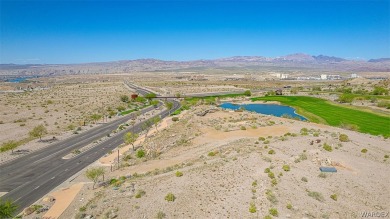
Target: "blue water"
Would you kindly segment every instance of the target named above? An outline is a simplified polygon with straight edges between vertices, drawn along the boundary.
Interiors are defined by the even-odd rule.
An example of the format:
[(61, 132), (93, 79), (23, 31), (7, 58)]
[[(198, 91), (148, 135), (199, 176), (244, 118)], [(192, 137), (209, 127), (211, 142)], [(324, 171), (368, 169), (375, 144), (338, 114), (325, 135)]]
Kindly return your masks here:
[(291, 107), (273, 104), (246, 104), (240, 105), (229, 103), (224, 103), (219, 106), (225, 109), (237, 110), (241, 108), (241, 107), (246, 110), (268, 115), (274, 115), (272, 116), (282, 117), (283, 115), (287, 115), (292, 117), (296, 117), (300, 119), (301, 120), (307, 120), (306, 118), (300, 115), (295, 113), (295, 109)]
[(23, 77), (19, 77), (17, 78), (13, 78), (8, 80), (8, 82), (17, 83), (19, 83), (27, 80), (29, 78)]

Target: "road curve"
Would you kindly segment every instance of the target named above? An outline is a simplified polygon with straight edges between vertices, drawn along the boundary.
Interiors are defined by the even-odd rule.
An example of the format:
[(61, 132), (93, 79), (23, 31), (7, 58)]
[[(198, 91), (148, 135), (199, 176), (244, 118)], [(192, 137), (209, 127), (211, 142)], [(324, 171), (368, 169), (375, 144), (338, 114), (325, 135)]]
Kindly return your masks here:
[[(9, 199), (14, 201), (19, 206), (18, 213), (30, 205), (75, 174), (118, 146), (123, 143), (123, 134), (129, 131), (137, 133), (142, 132), (142, 127), (146, 120), (136, 124), (132, 127), (122, 131), (77, 156), (70, 159), (61, 159), (66, 155), (77, 149), (81, 148), (105, 136), (113, 131), (120, 125), (131, 119), (134, 114), (130, 114), (109, 123), (105, 124), (51, 145), (43, 149), (35, 151), (22, 157), (0, 165), (0, 192), (8, 192), (1, 198), (5, 200)], [(131, 84), (127, 83), (128, 86), (134, 89), (139, 93), (143, 95), (151, 92)], [(173, 104), (172, 112), (181, 106), (176, 100), (170, 100)], [(165, 110), (156, 115), (163, 118), (169, 115), (169, 111)], [(153, 106), (142, 110), (141, 113), (143, 114), (153, 110)]]

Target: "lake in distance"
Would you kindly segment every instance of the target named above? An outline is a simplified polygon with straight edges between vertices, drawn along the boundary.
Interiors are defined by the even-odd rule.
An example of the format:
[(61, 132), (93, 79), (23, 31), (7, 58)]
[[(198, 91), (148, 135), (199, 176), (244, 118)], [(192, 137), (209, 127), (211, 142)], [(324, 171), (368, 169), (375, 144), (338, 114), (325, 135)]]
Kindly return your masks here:
[(241, 104), (241, 105), (229, 103), (224, 103), (220, 105), (221, 108), (233, 110), (237, 110), (241, 108), (245, 110), (259, 113), (269, 115), (278, 116), (276, 117), (281, 117), (285, 115), (296, 118), (296, 117), (300, 119), (304, 121), (308, 120), (304, 117), (296, 113), (294, 108), (287, 106), (280, 105), (274, 104)]

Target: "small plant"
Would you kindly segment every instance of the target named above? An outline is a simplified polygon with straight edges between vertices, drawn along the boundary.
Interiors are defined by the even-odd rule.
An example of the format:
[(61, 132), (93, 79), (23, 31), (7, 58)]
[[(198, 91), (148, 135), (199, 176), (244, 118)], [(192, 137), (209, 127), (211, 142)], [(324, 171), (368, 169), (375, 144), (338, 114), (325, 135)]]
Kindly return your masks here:
[(330, 194), (330, 198), (334, 200), (335, 201), (337, 201), (337, 197), (338, 199), (337, 194), (332, 194), (331, 196)]
[(143, 190), (139, 190), (135, 196), (135, 198), (140, 198), (146, 194), (147, 193)]
[(361, 153), (367, 153), (368, 150), (364, 148), (364, 149), (361, 150)]
[(139, 150), (138, 150), (136, 154), (137, 158), (141, 158), (145, 156), (145, 151), (141, 149)]
[(339, 136), (339, 140), (342, 142), (348, 142), (349, 141), (349, 137), (345, 134), (340, 134)]
[(275, 177), (275, 176), (273, 172), (269, 172), (268, 175), (269, 178), (274, 179)]
[(79, 208), (80, 213), (81, 212), (85, 212), (87, 209), (87, 207), (85, 206), (83, 206)]
[(250, 204), (249, 211), (251, 213), (255, 213), (257, 210), (255, 205), (252, 201)]
[(323, 178), (327, 178), (327, 175), (326, 174), (322, 172), (322, 173), (319, 174), (318, 177)]
[(331, 152), (333, 150), (331, 146), (325, 143), (324, 142), (323, 149), (329, 152)]
[(292, 209), (292, 204), (290, 203), (288, 203), (286, 207), (288, 209)]
[(324, 198), (322, 194), (318, 192), (312, 191), (308, 191), (308, 196), (309, 196), (317, 200), (318, 201), (323, 202), (324, 200)]
[(264, 144), (269, 144), (271, 142), (268, 140), (263, 141)]
[(271, 215), (267, 215), (263, 218), (266, 219), (272, 219), (272, 216)]
[(208, 156), (215, 156), (217, 153), (213, 151), (212, 151), (208, 153)]
[(287, 172), (290, 171), (290, 166), (288, 165), (283, 165), (282, 169)]
[(276, 186), (277, 185), (277, 181), (275, 177), (274, 179), (271, 180), (271, 184), (272, 186)]
[(266, 139), (263, 137), (259, 137), (258, 140), (260, 141), (264, 141)]
[(179, 119), (178, 117), (172, 117), (172, 121), (176, 122), (180, 120)]
[(270, 150), (269, 149), (268, 154), (274, 154), (277, 153), (273, 150)]
[(271, 168), (266, 168), (264, 171), (264, 173), (268, 173), (271, 172), (270, 169)]
[(255, 187), (257, 186), (257, 180), (256, 180), (252, 182), (252, 186)]
[(266, 192), (266, 196), (269, 201), (273, 204), (276, 204), (278, 201), (276, 197), (272, 192), (271, 190), (267, 190)]
[(386, 159), (389, 158), (389, 155), (384, 155), (385, 160)]
[(242, 130), (246, 130), (246, 127), (245, 126), (241, 126), (240, 129)]
[(165, 200), (169, 202), (171, 202), (175, 201), (176, 197), (173, 195), (175, 194), (169, 193), (165, 196)]
[(276, 208), (271, 208), (270, 210), (269, 208), (269, 212), (272, 216), (276, 216), (277, 217), (278, 216), (278, 212)]
[(306, 182), (308, 182), (308, 179), (306, 177), (302, 177), (301, 180), (301, 181)]
[(157, 219), (162, 219), (166, 217), (166, 214), (164, 212), (160, 211), (159, 211), (156, 216)]
[(178, 171), (175, 173), (176, 177), (180, 177), (183, 176), (183, 173), (179, 171)]

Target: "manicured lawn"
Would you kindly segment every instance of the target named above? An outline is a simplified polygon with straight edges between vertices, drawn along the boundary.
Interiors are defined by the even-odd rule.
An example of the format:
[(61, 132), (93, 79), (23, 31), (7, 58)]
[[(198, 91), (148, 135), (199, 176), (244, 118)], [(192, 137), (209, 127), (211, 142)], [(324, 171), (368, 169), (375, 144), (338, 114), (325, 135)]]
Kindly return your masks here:
[(367, 112), (355, 109), (344, 107), (338, 104), (332, 103), (326, 100), (312, 97), (300, 96), (268, 96), (266, 97), (261, 97), (251, 98), (253, 102), (258, 100), (267, 101), (277, 101), (285, 105), (294, 107), (298, 113), (304, 116), (313, 122), (327, 124), (333, 126), (352, 125), (358, 126), (358, 131), (375, 135), (382, 135), (390, 138), (390, 117)]

